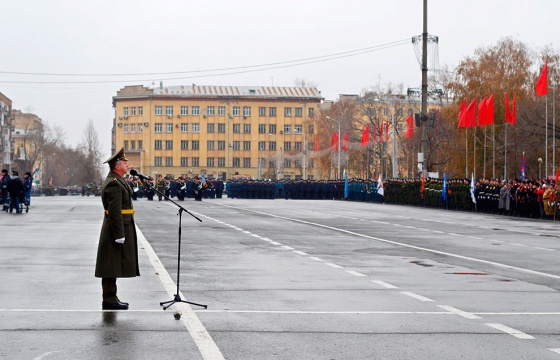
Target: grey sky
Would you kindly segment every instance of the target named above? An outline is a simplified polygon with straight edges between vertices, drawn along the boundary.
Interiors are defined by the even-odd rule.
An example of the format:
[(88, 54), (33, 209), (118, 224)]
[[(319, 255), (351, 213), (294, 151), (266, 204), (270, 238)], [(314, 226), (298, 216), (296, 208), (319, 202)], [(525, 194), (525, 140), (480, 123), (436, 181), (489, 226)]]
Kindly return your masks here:
[[(137, 74), (175, 72), (226, 68), (289, 61), (343, 52), (406, 40), (406, 44), (364, 54), (304, 65), (237, 74), (163, 81), (165, 85), (261, 85), (292, 86), (298, 77), (315, 83), (327, 99), (336, 99), (339, 94), (356, 94), (367, 88), (401, 83), (406, 87), (420, 87), (421, 74), (410, 39), (422, 33), (422, 0), (348, 0), (344, 1), (316, 0), (283, 1), (241, 0), (188, 1), (184, 0), (107, 0), (99, 1), (30, 0), (3, 2), (0, 14), (0, 29), (3, 35), (0, 65), (0, 91), (10, 98), (17, 109), (30, 110), (52, 125), (60, 125), (65, 129), (68, 143), (74, 145), (80, 141), (88, 119), (94, 119), (105, 157), (109, 153), (112, 118), (111, 98), (123, 85), (159, 83), (161, 78), (190, 77), (194, 74), (76, 77), (15, 75), (4, 72), (26, 72), (56, 74)], [(556, 18), (560, 12), (560, 1), (527, 0), (429, 0), (428, 33), (439, 36), (439, 62), (452, 68), (478, 47), (494, 45), (500, 38), (509, 36), (522, 41), (535, 50), (551, 44), (556, 49), (560, 32)], [(5, 81), (117, 81), (112, 83), (78, 84), (13, 84)]]

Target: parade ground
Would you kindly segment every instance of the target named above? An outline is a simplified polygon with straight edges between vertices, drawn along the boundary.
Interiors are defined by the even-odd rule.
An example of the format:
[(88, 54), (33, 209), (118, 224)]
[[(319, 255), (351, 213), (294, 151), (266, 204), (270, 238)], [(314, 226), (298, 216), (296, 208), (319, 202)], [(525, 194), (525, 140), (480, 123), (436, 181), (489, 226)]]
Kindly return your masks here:
[(96, 251), (104, 211), (99, 197), (59, 196), (33, 198), (29, 214), (0, 214), (0, 359), (48, 360), (53, 359), (475, 359), (560, 359), (560, 236), (556, 222), (474, 213), (368, 203), (322, 200), (288, 200), (204, 199), (200, 203), (189, 199), (179, 203), (202, 222), (182, 211), (180, 270), (180, 298), (208, 307), (178, 303), (164, 311), (159, 303), (174, 299), (177, 287), (179, 219), (177, 208), (171, 202), (139, 200), (134, 203), (139, 245), (140, 277), (117, 280), (119, 299), (131, 303), (128, 311), (102, 311), (101, 280), (94, 277)]

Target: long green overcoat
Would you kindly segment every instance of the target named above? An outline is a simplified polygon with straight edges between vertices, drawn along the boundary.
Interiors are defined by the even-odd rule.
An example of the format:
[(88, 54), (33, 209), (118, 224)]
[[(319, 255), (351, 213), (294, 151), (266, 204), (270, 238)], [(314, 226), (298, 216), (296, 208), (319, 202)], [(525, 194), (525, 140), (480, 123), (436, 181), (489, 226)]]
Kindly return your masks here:
[[(139, 276), (138, 255), (138, 249), (137, 238), (133, 214), (122, 214), (123, 210), (132, 210), (132, 190), (122, 177), (111, 171), (103, 183), (101, 191), (101, 196), (104, 209), (104, 218), (99, 241), (95, 273), (95, 277), (110, 278), (118, 278)], [(125, 237), (124, 244), (118, 244), (114, 240)]]

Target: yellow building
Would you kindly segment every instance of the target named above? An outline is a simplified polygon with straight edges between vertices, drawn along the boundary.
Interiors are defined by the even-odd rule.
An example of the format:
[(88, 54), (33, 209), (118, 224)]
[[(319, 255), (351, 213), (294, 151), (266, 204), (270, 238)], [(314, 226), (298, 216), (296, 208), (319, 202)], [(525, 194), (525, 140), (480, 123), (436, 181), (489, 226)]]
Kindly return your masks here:
[[(34, 174), (36, 180), (41, 180), (43, 163), (43, 148), (45, 144), (43, 123), (41, 119), (36, 115), (32, 113), (25, 113), (20, 110), (13, 109), (11, 113), (14, 129), (12, 135), (14, 149), (14, 153), (12, 167), (20, 172), (21, 177), (27, 171), (34, 173), (36, 169), (38, 174)], [(39, 173), (39, 178), (36, 177)]]
[(113, 131), (113, 150), (124, 147), (131, 166), (146, 175), (154, 177), (159, 174), (177, 177), (183, 175), (191, 177), (205, 173), (207, 177), (228, 179), (237, 176), (272, 179), (281, 178), (318, 178), (318, 172), (308, 151), (313, 149), (315, 115), (323, 98), (315, 87), (185, 86), (163, 87), (160, 83), (160, 88), (149, 88), (142, 86), (126, 86), (113, 97), (113, 105), (115, 112)]

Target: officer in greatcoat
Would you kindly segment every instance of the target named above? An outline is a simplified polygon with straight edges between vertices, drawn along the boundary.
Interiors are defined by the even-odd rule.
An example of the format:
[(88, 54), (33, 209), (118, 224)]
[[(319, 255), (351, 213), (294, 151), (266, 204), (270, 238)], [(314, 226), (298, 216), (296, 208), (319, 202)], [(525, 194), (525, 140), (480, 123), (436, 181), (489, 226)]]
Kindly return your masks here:
[(117, 296), (117, 287), (116, 282), (117, 278), (135, 277), (140, 275), (138, 261), (138, 247), (134, 219), (134, 212), (132, 202), (132, 190), (123, 177), (128, 171), (128, 160), (125, 155), (124, 148), (104, 162), (109, 164), (110, 170), (102, 186), (101, 197), (104, 209), (104, 218), (99, 241), (95, 273), (96, 277), (102, 278), (103, 299), (102, 306), (103, 310), (128, 310), (128, 303), (121, 302)]

